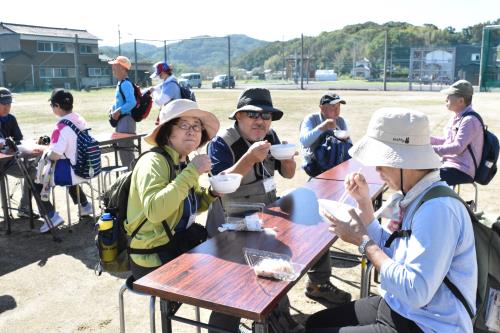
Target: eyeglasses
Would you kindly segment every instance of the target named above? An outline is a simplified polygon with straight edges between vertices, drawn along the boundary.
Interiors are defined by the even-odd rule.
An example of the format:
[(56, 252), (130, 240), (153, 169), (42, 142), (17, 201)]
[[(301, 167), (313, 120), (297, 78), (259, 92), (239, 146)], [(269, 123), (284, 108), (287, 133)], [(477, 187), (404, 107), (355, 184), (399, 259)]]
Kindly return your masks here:
[(192, 130), (195, 132), (200, 132), (204, 129), (202, 125), (201, 124), (197, 124), (191, 125), (188, 123), (179, 123), (181, 124), (176, 124), (175, 126), (187, 132), (187, 131)]
[(249, 111), (245, 111), (246, 114), (249, 118), (254, 119), (258, 119), (259, 117), (263, 120), (269, 120), (272, 118), (272, 114), (268, 112)]

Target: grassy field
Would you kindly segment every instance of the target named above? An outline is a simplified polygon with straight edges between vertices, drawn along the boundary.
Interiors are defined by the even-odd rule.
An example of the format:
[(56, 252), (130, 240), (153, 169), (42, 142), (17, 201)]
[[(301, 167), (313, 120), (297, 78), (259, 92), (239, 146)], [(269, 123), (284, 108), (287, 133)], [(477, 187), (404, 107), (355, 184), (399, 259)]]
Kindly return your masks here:
[[(341, 115), (346, 119), (354, 142), (362, 136), (373, 111), (382, 107), (398, 107), (413, 108), (429, 115), (433, 135), (440, 135), (443, 127), (451, 115), (445, 108), (444, 96), (435, 92), (400, 92), (342, 91), (341, 95), (348, 103), (342, 106)], [(308, 113), (317, 112), (319, 100), (323, 92), (319, 90), (272, 90), (273, 104), (284, 111), (284, 117), (279, 121), (272, 124), (282, 140), (297, 143), (300, 122)], [(48, 100), (50, 93), (17, 93), (12, 109), (13, 114), (17, 117), (26, 138), (36, 138), (44, 134), (50, 134), (52, 127), (56, 120), (49, 106)], [(113, 131), (107, 120), (106, 112), (113, 100), (114, 89), (103, 89), (98, 91), (84, 92), (74, 92), (75, 102), (74, 110), (84, 116), (95, 134)], [(227, 117), (236, 106), (237, 99), (241, 91), (237, 89), (224, 89), (210, 90), (203, 89), (195, 91), (200, 107), (215, 113), (221, 122), (222, 127), (230, 126), (231, 122)], [(497, 110), (500, 93), (477, 93), (474, 97), (473, 106), (483, 117), (491, 130), (500, 134), (500, 116)], [(500, 213), (500, 209), (495, 203), (490, 202), (488, 192), (497, 190), (500, 183), (499, 177), (486, 187), (481, 187), (480, 196), (480, 206), (491, 212)], [(280, 190), (302, 185), (308, 178), (299, 169), (296, 177), (291, 180), (281, 180), (278, 184)], [(151, 130), (159, 108), (154, 107), (149, 118), (138, 124), (138, 132), (147, 132)]]
[[(101, 277), (96, 277), (93, 270), (97, 257), (94, 241), (95, 234), (93, 223), (86, 221), (74, 224), (70, 233), (66, 225), (57, 231), (62, 243), (56, 243), (48, 236), (37, 233), (40, 222), (35, 225), (36, 229), (30, 232), (27, 220), (14, 220), (12, 235), (0, 235), (0, 328), (0, 332), (24, 333), (29, 332), (118, 332), (118, 291), (124, 280), (125, 274), (112, 275), (105, 272)], [(342, 91), (341, 95), (348, 103), (342, 106), (342, 115), (347, 121), (353, 140), (358, 140), (364, 133), (372, 113), (380, 107), (400, 107), (411, 108), (424, 112), (429, 116), (433, 134), (440, 134), (451, 113), (445, 109), (444, 96), (438, 93), (426, 92), (378, 92)], [(309, 113), (318, 111), (318, 103), (323, 91), (271, 90), (274, 106), (284, 111), (284, 118), (272, 124), (281, 139), (294, 143), (298, 142), (300, 121)], [(26, 138), (34, 138), (50, 133), (56, 121), (48, 102), (50, 93), (17, 93), (12, 111), (17, 117)], [(95, 134), (113, 131), (107, 121), (106, 111), (113, 100), (114, 89), (104, 89), (99, 91), (85, 92), (75, 92), (75, 110), (85, 117)], [(226, 118), (235, 108), (240, 89), (195, 90), (200, 107), (213, 112), (220, 118), (223, 127), (231, 126), (231, 121)], [(148, 298), (125, 293), (127, 332), (146, 332), (148, 327)], [(344, 261), (334, 261), (331, 280), (337, 286), (352, 293), (354, 300), (359, 294), (360, 269), (358, 264), (348, 264)], [(493, 132), (500, 134), (499, 93), (479, 93), (474, 96), (473, 104)], [(306, 278), (302, 278), (288, 293), (296, 320), (303, 322), (308, 315), (324, 308), (303, 295)], [(487, 186), (480, 186), (479, 208), (493, 214), (500, 215), (500, 207), (498, 203), (500, 175)], [(288, 181), (277, 177), (278, 192), (303, 185), (308, 178), (298, 165), (296, 176)], [(149, 118), (138, 124), (138, 132), (149, 132), (159, 111), (155, 108)], [(64, 191), (56, 189), (58, 206), (62, 216), (66, 217)], [(194, 328), (174, 322), (173, 331), (177, 333), (194, 332)], [(182, 306), (178, 315), (194, 318), (194, 312), (191, 306)], [(355, 251), (354, 247), (338, 241), (333, 245), (336, 249)], [(469, 186), (464, 189), (463, 195), (468, 199), (471, 195)], [(210, 311), (202, 310), (202, 320), (207, 320)], [(160, 325), (157, 305), (157, 332)], [(377, 292), (377, 287), (373, 286), (371, 292)], [(203, 215), (197, 221), (203, 223)]]

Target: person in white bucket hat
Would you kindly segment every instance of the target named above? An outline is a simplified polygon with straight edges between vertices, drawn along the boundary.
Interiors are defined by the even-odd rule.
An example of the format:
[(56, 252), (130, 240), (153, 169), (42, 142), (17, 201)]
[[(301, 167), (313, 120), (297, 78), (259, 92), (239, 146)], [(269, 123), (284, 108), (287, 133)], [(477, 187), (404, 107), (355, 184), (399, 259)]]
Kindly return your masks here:
[[(352, 173), (345, 178), (346, 191), (357, 201), (357, 210), (350, 210), (352, 219), (349, 223), (341, 222), (330, 216), (331, 230), (343, 240), (357, 246), (361, 254), (366, 255), (380, 273), (380, 295), (361, 299), (336, 308), (323, 310), (311, 316), (306, 323), (306, 332), (467, 332), (472, 333), (472, 323), (468, 312), (474, 313), (477, 281), (477, 269), (473, 230), (470, 218), (464, 204), (453, 198), (441, 196), (427, 199), (422, 205), (423, 196), (430, 190), (450, 190), (439, 175), (440, 160), (431, 147), (428, 119), (423, 113), (401, 108), (383, 108), (374, 113), (369, 123), (366, 135), (348, 151), (353, 158), (368, 166), (375, 166), (381, 177), (391, 189), (400, 192), (393, 196), (389, 211), (374, 213), (367, 182), (361, 173)], [(460, 291), (466, 303), (462, 303), (448, 287), (445, 277)], [(392, 219), (388, 227), (382, 227), (376, 218), (381, 214)]]
[[(210, 158), (205, 154), (198, 154), (190, 160), (188, 155), (202, 146), (215, 136), (219, 128), (219, 122), (215, 115), (210, 112), (200, 109), (196, 102), (184, 99), (178, 99), (163, 107), (159, 115), (159, 123), (144, 140), (154, 146), (151, 152), (143, 153), (133, 168), (129, 195), (125, 228), (129, 236), (134, 234), (130, 242), (130, 265), (133, 277), (138, 279), (206, 240), (207, 234), (205, 227), (195, 222), (197, 213), (207, 210), (209, 205), (215, 200), (216, 194), (199, 186), (199, 176), (211, 170)], [(162, 315), (162, 322), (166, 319)]]

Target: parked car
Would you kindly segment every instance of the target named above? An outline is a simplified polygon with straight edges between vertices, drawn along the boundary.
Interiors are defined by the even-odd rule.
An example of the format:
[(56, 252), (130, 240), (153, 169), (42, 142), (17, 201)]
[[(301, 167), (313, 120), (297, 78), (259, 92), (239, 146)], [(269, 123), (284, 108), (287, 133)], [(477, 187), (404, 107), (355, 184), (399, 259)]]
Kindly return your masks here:
[(194, 87), (201, 88), (202, 82), (200, 73), (183, 73), (179, 79), (178, 78), (178, 83), (183, 86), (190, 88)]
[(225, 88), (234, 88), (235, 86), (235, 81), (233, 76), (229, 76), (228, 80), (228, 75), (224, 74), (222, 75), (217, 75), (212, 81), (212, 88), (218, 88), (216, 87)]

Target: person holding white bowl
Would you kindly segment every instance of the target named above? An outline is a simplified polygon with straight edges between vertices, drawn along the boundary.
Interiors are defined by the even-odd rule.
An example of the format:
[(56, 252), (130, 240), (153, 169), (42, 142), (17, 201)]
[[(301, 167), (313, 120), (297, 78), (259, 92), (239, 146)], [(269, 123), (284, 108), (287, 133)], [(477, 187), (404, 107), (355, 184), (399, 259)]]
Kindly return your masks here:
[(309, 176), (314, 177), (324, 172), (350, 158), (347, 151), (352, 145), (346, 121), (340, 115), (341, 104), (347, 104), (337, 93), (328, 92), (321, 97), (319, 105), (320, 112), (311, 114), (305, 117), (300, 126), (300, 139), (304, 160), (302, 167)]
[[(264, 88), (248, 88), (240, 94), (236, 110), (228, 117), (235, 121), (233, 126), (222, 131), (209, 143), (208, 154), (211, 158), (213, 175), (224, 174), (240, 174), (242, 178), (240, 187), (234, 192), (224, 195), (221, 199), (214, 202), (209, 209), (206, 226), (210, 237), (218, 233), (217, 229), (224, 221), (223, 206), (233, 203), (257, 203), (270, 204), (277, 199), (274, 178), (275, 171), (279, 172), (284, 178), (291, 178), (295, 175), (296, 163), (294, 159), (295, 151), (286, 159), (278, 160), (270, 154), (270, 146), (282, 143), (275, 132), (271, 127), (272, 121), (280, 120), (283, 115), (282, 111), (274, 107), (269, 90)], [(208, 324), (231, 331), (238, 332), (240, 318), (230, 316), (218, 313), (212, 313)], [(288, 298), (284, 297), (275, 310), (281, 316), (285, 316), (288, 327), (282, 328), (288, 332), (298, 333), (303, 331), (303, 327), (294, 321), (290, 315)]]

